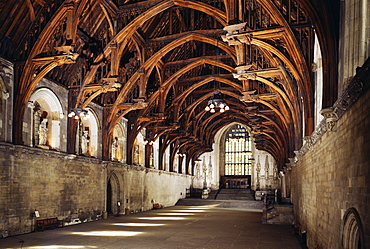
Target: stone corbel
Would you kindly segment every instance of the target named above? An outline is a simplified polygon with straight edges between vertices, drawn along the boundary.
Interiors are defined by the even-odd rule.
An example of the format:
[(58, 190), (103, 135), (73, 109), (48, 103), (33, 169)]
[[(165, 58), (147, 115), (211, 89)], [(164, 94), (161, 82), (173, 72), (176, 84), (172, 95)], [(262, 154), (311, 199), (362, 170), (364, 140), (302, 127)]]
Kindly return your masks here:
[(291, 167), (292, 167), (296, 166), (296, 162), (297, 162), (295, 157), (291, 158), (288, 158), (290, 166)]
[(297, 161), (301, 160), (304, 154), (301, 150), (297, 150), (299, 151), (294, 151), (294, 152), (296, 156), (296, 161)]
[(333, 131), (333, 129), (337, 122), (338, 118), (337, 114), (334, 112), (334, 108), (330, 107), (330, 108), (321, 109), (320, 114), (324, 116), (326, 124), (326, 130), (329, 131)]
[(304, 139), (306, 142), (308, 148), (310, 151), (314, 143), (313, 138), (310, 136), (305, 136)]
[(291, 167), (290, 163), (286, 163), (284, 168), (286, 168), (284, 170), (286, 174), (287, 171), (291, 171), (292, 167)]

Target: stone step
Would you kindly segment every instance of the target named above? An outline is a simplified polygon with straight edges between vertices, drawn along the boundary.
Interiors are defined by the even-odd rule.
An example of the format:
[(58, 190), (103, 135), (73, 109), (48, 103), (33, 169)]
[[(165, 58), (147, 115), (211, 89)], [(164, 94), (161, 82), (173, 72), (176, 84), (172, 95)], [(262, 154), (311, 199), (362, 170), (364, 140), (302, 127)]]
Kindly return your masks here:
[(211, 206), (217, 208), (222, 208), (243, 209), (251, 209), (253, 210), (262, 212), (263, 201), (239, 200), (215, 200), (205, 199), (191, 198), (187, 198), (185, 199), (180, 199), (176, 204), (176, 206)]
[(254, 198), (251, 193), (250, 189), (220, 189), (220, 190), (216, 197), (216, 200), (254, 200)]

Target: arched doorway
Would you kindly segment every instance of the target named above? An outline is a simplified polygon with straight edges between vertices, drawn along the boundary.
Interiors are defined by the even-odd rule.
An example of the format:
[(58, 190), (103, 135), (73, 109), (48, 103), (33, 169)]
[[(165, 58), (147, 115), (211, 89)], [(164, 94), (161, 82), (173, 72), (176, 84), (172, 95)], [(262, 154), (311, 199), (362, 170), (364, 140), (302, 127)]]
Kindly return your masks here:
[(113, 171), (111, 171), (107, 180), (106, 191), (106, 210), (108, 214), (117, 214), (121, 212), (121, 190), (120, 186), (121, 186), (118, 175)]
[(346, 249), (365, 249), (365, 242), (364, 231), (360, 217), (356, 209), (354, 208), (349, 208), (344, 216), (344, 222), (342, 240), (343, 248)]
[(107, 195), (106, 202), (106, 210), (108, 214), (112, 214), (113, 213), (112, 210), (112, 191), (111, 180), (109, 179), (107, 183), (107, 190), (106, 197)]

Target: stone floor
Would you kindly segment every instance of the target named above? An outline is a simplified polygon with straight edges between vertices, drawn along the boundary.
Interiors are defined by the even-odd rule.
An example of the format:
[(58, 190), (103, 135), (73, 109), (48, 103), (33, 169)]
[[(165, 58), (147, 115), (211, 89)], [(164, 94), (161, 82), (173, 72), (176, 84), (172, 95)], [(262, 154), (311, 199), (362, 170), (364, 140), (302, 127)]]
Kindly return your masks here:
[(163, 249), (170, 248), (221, 248), (226, 249), (230, 248), (251, 249), (301, 249), (300, 245), (296, 237), (291, 234), (288, 225), (261, 225), (261, 212), (232, 209), (224, 209), (218, 208), (213, 205), (205, 205), (203, 206), (177, 206), (117, 217), (109, 217), (103, 220), (37, 232), (0, 239), (0, 248), (21, 248), (44, 249), (55, 248), (59, 249), (70, 248), (96, 248), (100, 249), (141, 248), (159, 248)]

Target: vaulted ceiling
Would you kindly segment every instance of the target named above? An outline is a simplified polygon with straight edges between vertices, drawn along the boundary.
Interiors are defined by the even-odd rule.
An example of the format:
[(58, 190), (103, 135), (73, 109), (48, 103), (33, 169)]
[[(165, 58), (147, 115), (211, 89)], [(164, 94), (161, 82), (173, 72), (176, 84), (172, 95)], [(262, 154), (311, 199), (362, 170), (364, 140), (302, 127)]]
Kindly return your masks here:
[[(331, 69), (337, 62), (338, 24), (338, 11), (330, 11), (339, 7), (339, 1), (277, 0), (193, 0), (135, 1), (125, 0), (14, 0), (0, 3), (0, 51), (2, 55), (15, 63), (15, 112), (22, 114), (30, 96), (39, 81), (44, 77), (48, 78), (70, 90), (70, 108), (77, 107), (86, 108), (91, 101), (104, 107), (103, 137), (104, 147), (110, 143), (110, 134), (121, 117), (129, 119), (131, 142), (144, 127), (148, 138), (161, 140), (163, 147), (171, 146), (173, 153), (184, 151), (194, 158), (210, 150), (216, 133), (224, 126), (237, 121), (250, 127), (258, 149), (267, 151), (273, 155), (281, 167), (301, 144), (302, 137), (313, 132), (314, 85), (312, 71), (314, 36), (318, 36), (323, 55), (324, 79), (324, 96), (323, 107), (333, 104), (336, 92), (336, 71)], [(214, 95), (225, 100), (230, 107), (230, 111), (211, 113), (204, 110), (208, 102)], [(14, 122), (16, 143), (21, 143), (22, 115), (17, 115)], [(69, 135), (72, 144), (74, 135), (72, 131)]]

